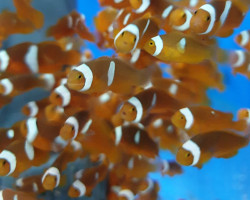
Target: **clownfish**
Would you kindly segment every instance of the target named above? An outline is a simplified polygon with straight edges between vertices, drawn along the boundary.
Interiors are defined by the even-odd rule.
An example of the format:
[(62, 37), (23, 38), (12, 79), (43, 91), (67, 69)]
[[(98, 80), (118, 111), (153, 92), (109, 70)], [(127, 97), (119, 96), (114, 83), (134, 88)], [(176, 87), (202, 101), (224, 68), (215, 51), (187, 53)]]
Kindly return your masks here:
[(167, 63), (172, 62), (180, 62), (193, 64), (198, 63), (204, 61), (202, 60), (210, 59), (214, 56), (213, 55), (212, 47), (204, 44), (194, 39), (190, 36), (184, 34), (180, 32), (170, 32), (170, 33), (163, 35), (159, 35), (154, 37), (149, 40), (144, 44), (143, 49), (150, 54), (154, 56), (160, 60)]
[(23, 21), (29, 20), (37, 29), (43, 28), (42, 27), (44, 23), (44, 18), (43, 14), (39, 11), (35, 9), (31, 6), (31, 1), (27, 0), (13, 0), (14, 5), (16, 8), (18, 17)]
[(53, 73), (59, 70), (61, 70), (64, 65), (75, 65), (79, 63), (81, 58), (81, 54), (77, 51), (73, 50), (65, 51), (59, 46), (57, 42), (50, 41), (47, 41), (36, 44), (30, 43), (29, 42), (21, 43), (11, 47), (6, 50), (0, 50), (0, 71), (14, 74), (35, 73)]
[(20, 34), (26, 34), (30, 33), (34, 31), (34, 26), (28, 21), (24, 21), (19, 18), (16, 13), (11, 12), (6, 10), (5, 10), (0, 13), (0, 22), (1, 26), (0, 35), (0, 45), (1, 47), (1, 42), (7, 38), (10, 35), (19, 33)]
[(62, 172), (66, 169), (68, 163), (75, 161), (76, 159), (80, 157), (83, 158), (85, 155), (83, 153), (82, 147), (80, 143), (80, 142), (73, 140), (70, 144), (69, 143), (56, 159), (50, 167), (45, 170), (41, 177), (41, 179), (42, 187), (46, 190), (52, 190), (57, 187), (58, 187), (61, 181), (61, 176)]
[(57, 40), (62, 38), (65, 37), (74, 36), (72, 35), (77, 34), (81, 37), (80, 38), (88, 40), (92, 42), (96, 41), (95, 40), (94, 36), (90, 33), (85, 24), (85, 17), (83, 14), (79, 14), (77, 11), (73, 10), (72, 12), (65, 16), (60, 19), (55, 25), (50, 27), (47, 32), (47, 36), (52, 36)]
[(10, 199), (17, 200), (37, 200), (37, 199), (34, 194), (30, 194), (28, 191), (27, 193), (25, 192), (17, 191), (7, 188), (6, 189), (0, 190), (0, 196), (2, 200), (12, 200)]
[(245, 30), (243, 31), (242, 31), (234, 37), (235, 42), (240, 46), (245, 49), (249, 52), (250, 52), (250, 30)]
[[(73, 68), (71, 72), (68, 75), (67, 85), (71, 89), (90, 94), (101, 94), (109, 90), (115, 93), (124, 94), (131, 94), (131, 93), (135, 87), (142, 86), (149, 82), (149, 78), (151, 77), (152, 69), (148, 68), (144, 70), (140, 70), (132, 68), (128, 63), (117, 58), (101, 57), (100, 58), (87, 62), (86, 63)], [(130, 81), (128, 83), (127, 78), (130, 77)]]
[(48, 90), (52, 89), (53, 86), (55, 82), (54, 78), (52, 74), (45, 74), (41, 77), (39, 77), (33, 74), (23, 74), (21, 75), (13, 76), (8, 78), (0, 79), (0, 94), (5, 95), (7, 95), (13, 97), (19, 95), (32, 89), (38, 87)]
[(32, 175), (34, 176), (23, 177), (16, 180), (15, 185), (16, 189), (23, 192), (31, 193), (40, 194), (45, 191), (42, 185), (41, 180), (41, 175)]
[(125, 8), (130, 6), (129, 0), (98, 0), (101, 6), (110, 6), (114, 8), (119, 9)]
[(192, 11), (193, 11), (199, 8), (206, 3), (206, 0), (180, 0), (182, 1), (175, 2), (175, 5), (182, 8), (186, 8)]
[(126, 121), (138, 123), (139, 122), (149, 113), (159, 113), (168, 112), (166, 111), (174, 112), (183, 106), (184, 104), (178, 101), (166, 92), (162, 90), (155, 88), (150, 88), (141, 92), (124, 102), (120, 109), (118, 114), (119, 114), (122, 119)]
[(231, 51), (230, 57), (230, 61), (232, 69), (234, 74), (239, 73), (244, 75), (249, 78), (250, 78), (250, 54), (248, 52), (241, 50), (236, 50), (232, 52)]
[(32, 144), (27, 141), (21, 140), (17, 140), (8, 145), (0, 154), (0, 175), (3, 176), (8, 176), (10, 175), (16, 177), (22, 172), (28, 169), (32, 166), (39, 166), (43, 164), (48, 161), (50, 154), (49, 152), (43, 151), (37, 148), (34, 148)]
[(85, 196), (90, 196), (92, 192), (92, 191), (98, 183), (104, 180), (107, 174), (108, 170), (108, 166), (105, 164), (100, 164), (100, 165), (85, 169), (78, 171), (75, 175), (76, 179), (71, 185), (68, 191), (68, 196), (72, 198), (75, 198)]
[(155, 181), (152, 180), (152, 184), (151, 184), (152, 186), (144, 192), (142, 192), (139, 194), (137, 199), (140, 200), (157, 200), (158, 198), (158, 194), (160, 189), (159, 184)]
[(65, 140), (71, 140), (76, 138), (78, 134), (78, 133), (85, 134), (88, 130), (92, 122), (92, 120), (88, 111), (81, 111), (79, 112), (78, 112), (72, 116), (68, 117), (62, 126), (60, 130), (60, 136)]
[(213, 157), (222, 158), (229, 158), (237, 154), (238, 150), (248, 145), (249, 140), (242, 136), (233, 132), (225, 131), (211, 131), (213, 132), (208, 132), (201, 134), (196, 135), (190, 139), (185, 142), (179, 149), (176, 155), (176, 159), (179, 164), (187, 166), (196, 166), (201, 168), (204, 163), (208, 161)]
[(191, 19), (190, 23), (190, 27), (191, 31), (199, 35), (211, 36), (214, 35), (222, 37), (226, 37), (232, 34), (233, 33), (233, 29), (238, 27), (241, 23), (244, 17), (244, 13), (231, 1), (230, 0), (226, 1), (222, 0), (215, 0), (211, 2), (212, 3), (202, 5), (199, 9), (195, 11), (193, 16)]
[(211, 107), (205, 106), (193, 106), (191, 107), (186, 107), (179, 110), (171, 117), (171, 120), (174, 125), (179, 128), (184, 129), (190, 134), (188, 135), (194, 135), (206, 132), (219, 130), (230, 129), (236, 130), (238, 131), (242, 131), (246, 128), (246, 124), (244, 120), (237, 121), (233, 121), (233, 115), (230, 113), (220, 112), (222, 111), (212, 109)]
[(153, 158), (158, 155), (158, 147), (156, 143), (151, 139), (146, 131), (140, 128), (135, 125), (130, 125), (126, 126), (120, 126), (116, 127), (114, 131), (115, 133), (115, 145), (120, 147), (126, 152), (135, 155), (142, 155), (146, 156), (150, 158)]
[[(201, 84), (207, 87), (214, 87), (220, 90), (220, 91), (224, 90), (223, 77), (221, 73), (219, 71), (216, 63), (209, 60), (207, 60), (197, 64), (176, 63), (171, 64), (171, 67), (168, 72), (173, 75), (176, 79), (181, 79), (185, 77), (195, 80), (199, 81)], [(185, 85), (185, 80), (183, 84)], [(197, 91), (196, 94), (197, 96)]]
[(114, 41), (115, 48), (116, 48), (118, 52), (127, 53), (132, 52), (137, 48), (141, 48), (147, 40), (148, 40), (152, 37), (157, 35), (159, 31), (159, 28), (157, 24), (154, 20), (153, 18), (139, 18), (134, 21), (126, 26), (115, 36)]
[(238, 110), (237, 115), (238, 120), (246, 120), (247, 124), (250, 124), (250, 109), (246, 108), (241, 108), (243, 109)]
[(50, 101), (46, 98), (47, 99), (43, 99), (38, 101), (31, 101), (26, 104), (22, 107), (22, 112), (25, 116), (32, 117), (37, 117), (39, 118), (44, 115), (44, 111), (45, 107), (49, 105), (50, 103)]

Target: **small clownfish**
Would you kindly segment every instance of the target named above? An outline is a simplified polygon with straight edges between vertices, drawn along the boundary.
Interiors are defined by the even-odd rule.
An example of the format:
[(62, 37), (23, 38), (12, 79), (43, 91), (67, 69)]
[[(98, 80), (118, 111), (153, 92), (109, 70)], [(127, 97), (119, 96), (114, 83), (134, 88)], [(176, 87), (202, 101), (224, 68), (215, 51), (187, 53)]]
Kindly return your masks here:
[(189, 105), (208, 102), (208, 98), (206, 96), (195, 93), (187, 87), (186, 88), (185, 84), (177, 79), (176, 80), (164, 78), (155, 78), (153, 79), (152, 80), (152, 84), (153, 84), (155, 88), (163, 89), (165, 91), (174, 98), (178, 100), (180, 99), (184, 102), (188, 103)]
[(150, 189), (146, 190), (146, 191), (139, 194), (137, 199), (140, 200), (157, 200), (158, 198), (158, 194), (160, 189), (159, 185), (156, 181), (152, 181), (152, 183)]
[(39, 118), (44, 118), (49, 122), (63, 123), (67, 117), (67, 113), (65, 109), (63, 107), (52, 105), (54, 104), (50, 104), (46, 106), (45, 109), (40, 111), (37, 116), (34, 117)]
[(121, 107), (118, 114), (120, 115), (123, 120), (131, 122), (139, 123), (144, 117), (148, 115), (148, 113), (159, 113), (168, 112), (166, 111), (174, 112), (182, 107), (184, 104), (178, 101), (166, 92), (162, 90), (155, 88), (150, 88), (143, 91), (132, 97), (126, 101), (124, 103)]
[(83, 14), (79, 14), (77, 11), (73, 10), (72, 12), (65, 16), (60, 19), (55, 25), (50, 27), (47, 32), (47, 36), (51, 36), (55, 38), (57, 40), (62, 38), (65, 37), (73, 36), (74, 34), (78, 34), (80, 38), (88, 40), (92, 42), (96, 41), (95, 40), (94, 36), (90, 33), (85, 24), (85, 17)]
[(245, 30), (243, 31), (242, 31), (234, 37), (235, 42), (240, 46), (245, 49), (249, 52), (250, 52), (250, 30)]
[(188, 134), (192, 136), (198, 134), (207, 132), (212, 131), (227, 129), (231, 129), (239, 131), (243, 131), (246, 127), (246, 124), (244, 120), (237, 121), (233, 121), (233, 114), (231, 113), (227, 113), (212, 109), (211, 107), (205, 106), (194, 106), (190, 107), (186, 107), (179, 110), (172, 116), (171, 120), (174, 125), (179, 128), (184, 129)]
[(184, 77), (190, 78), (196, 80), (198, 80), (203, 85), (207, 87), (213, 87), (217, 88), (221, 91), (224, 90), (223, 77), (221, 73), (219, 71), (216, 63), (209, 60), (207, 60), (197, 64), (176, 63), (171, 64), (171, 68), (169, 71), (175, 78), (180, 79)]
[(21, 74), (23, 75), (19, 75), (13, 76), (8, 78), (0, 79), (0, 94), (9, 96), (13, 97), (21, 94), (37, 87), (39, 87), (47, 90), (51, 90), (55, 82), (55, 80), (52, 74), (45, 74), (41, 77), (36, 76), (38, 75), (30, 74)]
[(43, 28), (42, 27), (44, 23), (44, 18), (43, 14), (39, 11), (35, 9), (31, 6), (31, 1), (29, 0), (13, 0), (14, 5), (16, 8), (18, 17), (23, 21), (29, 20), (37, 29)]
[(125, 8), (130, 6), (130, 4), (128, 0), (98, 0), (101, 6), (110, 6), (114, 8), (119, 9)]
[(29, 43), (30, 42), (21, 43), (11, 47), (6, 50), (0, 50), (0, 71), (14, 74), (35, 73), (53, 73), (61, 70), (64, 65), (75, 65), (79, 63), (81, 58), (81, 54), (77, 51), (73, 50), (65, 51), (59, 46), (57, 42), (50, 41), (46, 41), (37, 44)]
[(238, 120), (246, 120), (246, 121), (249, 126), (250, 122), (250, 109), (248, 108), (243, 108), (239, 110), (238, 109), (237, 116)]
[(139, 128), (135, 125), (130, 125), (126, 126), (119, 126), (114, 129), (115, 135), (115, 145), (121, 147), (124, 151), (133, 155), (142, 155), (146, 156), (150, 158), (156, 158), (154, 157), (158, 155), (158, 147), (156, 143), (151, 139), (146, 131), (140, 128)]
[(31, 101), (26, 104), (22, 107), (22, 113), (26, 116), (31, 117), (35, 117), (39, 118), (44, 115), (44, 111), (45, 107), (49, 105), (50, 103), (50, 102), (47, 97), (46, 99), (44, 99), (37, 101)]
[(159, 28), (157, 24), (154, 20), (153, 18), (139, 18), (134, 21), (130, 24), (129, 24), (125, 27), (115, 36), (114, 41), (115, 48), (116, 48), (118, 52), (125, 53), (133, 52), (136, 48), (141, 48), (147, 40), (148, 40), (152, 37), (157, 35), (159, 31)]
[(209, 3), (211, 4), (206, 4), (202, 5), (199, 9), (195, 11), (193, 16), (190, 22), (190, 30), (198, 35), (200, 35), (210, 36), (215, 35), (221, 37), (226, 37), (230, 36), (233, 32), (233, 29), (238, 27), (241, 23), (244, 17), (244, 14), (232, 1), (216, 0)]
[(17, 191), (7, 188), (6, 189), (0, 190), (0, 196), (2, 200), (12, 200), (10, 199), (17, 200), (37, 200), (37, 199), (34, 194), (30, 194), (30, 192), (25, 192)]
[(213, 157), (222, 158), (228, 158), (232, 157), (237, 154), (238, 150), (248, 145), (249, 140), (242, 136), (233, 132), (225, 131), (211, 131), (213, 132), (208, 132), (201, 134), (196, 135), (184, 143), (179, 149), (176, 155), (176, 159), (179, 164), (187, 166), (196, 166), (201, 168), (204, 163), (208, 161)]
[(0, 175), (2, 176), (6, 176), (10, 175), (14, 177), (18, 177), (20, 173), (28, 169), (32, 166), (39, 166), (43, 164), (48, 161), (50, 154), (49, 152), (46, 152), (33, 147), (34, 146), (27, 141), (22, 140), (18, 140), (13, 142), (4, 149), (0, 154)]
[(87, 111), (82, 111), (78, 112), (72, 116), (68, 117), (62, 126), (60, 130), (60, 135), (62, 139), (67, 140), (72, 140), (76, 138), (79, 132), (80, 133), (85, 134), (89, 128), (92, 122), (92, 120), (90, 117), (90, 113)]
[(108, 166), (105, 164), (100, 164), (100, 165), (85, 169), (79, 171), (75, 174), (76, 180), (73, 182), (68, 191), (68, 196), (72, 198), (75, 198), (85, 196), (90, 196), (92, 192), (92, 191), (95, 187), (95, 186), (106, 178), (108, 171)]
[(81, 157), (81, 158), (85, 156), (83, 153), (83, 150), (81, 144), (77, 141), (73, 140), (70, 144), (69, 143), (56, 159), (50, 167), (46, 169), (42, 175), (40, 180), (42, 184), (42, 187), (46, 190), (52, 190), (59, 186), (59, 185), (61, 182), (61, 176), (62, 172), (66, 169), (68, 163), (75, 161), (77, 158)]
[(163, 149), (167, 149), (171, 151), (172, 153), (176, 153), (178, 149), (178, 148), (181, 144), (181, 139), (179, 135), (178, 134), (177, 128), (173, 125), (169, 119), (159, 118), (157, 118), (153, 120), (146, 129), (149, 134), (149, 136), (159, 143), (159, 147)]
[(248, 52), (241, 50), (236, 50), (232, 52), (231, 51), (230, 57), (230, 61), (232, 69), (234, 74), (239, 73), (244, 75), (248, 78), (250, 78), (250, 54)]
[[(131, 94), (131, 93), (135, 87), (142, 86), (148, 83), (153, 69), (152, 68), (148, 68), (144, 70), (140, 70), (133, 68), (128, 63), (117, 58), (101, 57), (100, 58), (93, 60), (74, 68), (72, 70), (68, 75), (68, 79), (67, 84), (69, 88), (75, 90), (86, 93), (93, 94), (102, 94), (109, 90), (115, 93), (124, 94)], [(129, 82), (127, 81), (128, 77), (131, 78)]]
[(32, 175), (34, 176), (23, 177), (16, 180), (15, 184), (15, 188), (19, 191), (30, 193), (40, 194), (44, 192), (46, 192), (45, 191), (42, 185), (41, 180), (41, 175)]
[(213, 57), (213, 53), (212, 49), (213, 49), (211, 46), (205, 45), (189, 36), (184, 34), (180, 32), (170, 32), (170, 33), (163, 35), (159, 35), (154, 37), (147, 41), (143, 47), (144, 50), (150, 54), (154, 56), (163, 62), (169, 63), (170, 62), (180, 62), (193, 64), (202, 62), (203, 60), (210, 59)]
[(54, 105), (64, 107), (70, 107), (72, 108), (80, 106), (79, 107), (77, 110), (81, 109), (86, 110), (89, 108), (89, 104), (88, 103), (90, 98), (89, 95), (81, 93), (78, 92), (70, 89), (65, 85), (61, 85), (57, 87), (52, 92), (49, 97), (50, 102)]
[(37, 118), (31, 117), (26, 120), (22, 121), (20, 126), (20, 130), (22, 134), (26, 139), (29, 142), (37, 148), (38, 148), (45, 151), (50, 151), (53, 149), (53, 145), (55, 142), (56, 138), (58, 138), (62, 124), (61, 122), (57, 123), (53, 121), (48, 121), (44, 118)]
[(26, 34), (30, 33), (34, 31), (34, 27), (30, 22), (21, 20), (17, 15), (18, 14), (5, 10), (0, 13), (0, 22), (1, 26), (0, 35), (0, 47), (1, 45), (1, 41), (5, 40), (9, 35), (14, 34), (20, 33), (21, 34)]
[(163, 169), (161, 173), (163, 175), (167, 174), (168, 175), (172, 177), (173, 176), (178, 175), (183, 173), (183, 171), (181, 165), (180, 165), (175, 161), (168, 161), (164, 160), (162, 161), (163, 163)]

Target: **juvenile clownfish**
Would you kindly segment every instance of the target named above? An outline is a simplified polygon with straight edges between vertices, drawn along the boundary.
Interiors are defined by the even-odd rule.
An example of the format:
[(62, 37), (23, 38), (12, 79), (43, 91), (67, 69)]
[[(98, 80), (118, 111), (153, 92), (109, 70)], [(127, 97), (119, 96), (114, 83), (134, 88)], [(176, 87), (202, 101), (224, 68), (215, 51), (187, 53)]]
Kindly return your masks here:
[(149, 137), (147, 132), (144, 130), (134, 125), (131, 125), (127, 126), (119, 126), (115, 128), (115, 145), (116, 145), (120, 147), (126, 152), (135, 155), (143, 155), (148, 157), (153, 158), (158, 155), (158, 147), (156, 143)]
[(236, 50), (232, 52), (231, 51), (230, 57), (230, 61), (232, 69), (234, 74), (239, 73), (244, 75), (249, 78), (250, 78), (250, 54), (248, 52), (241, 50)]
[(250, 52), (250, 30), (245, 30), (243, 31), (242, 31), (234, 37), (235, 42), (240, 46), (245, 49), (249, 52)]
[(125, 53), (133, 52), (136, 48), (141, 48), (147, 40), (154, 36), (158, 35), (159, 29), (157, 23), (152, 19), (154, 18), (139, 18), (130, 24), (125, 27), (115, 36), (114, 41), (115, 48), (120, 52)]
[(172, 116), (171, 120), (174, 125), (179, 128), (184, 129), (190, 134), (188, 135), (194, 135), (206, 132), (219, 130), (230, 129), (236, 130), (238, 131), (242, 131), (246, 128), (246, 124), (244, 120), (237, 121), (233, 121), (233, 116), (231, 113), (227, 113), (212, 109), (211, 107), (205, 106), (195, 106), (191, 107), (186, 107), (179, 110)]
[(249, 140), (242, 136), (233, 132), (225, 131), (211, 131), (213, 132), (208, 132), (201, 134), (196, 135), (184, 143), (179, 149), (176, 155), (176, 161), (182, 165), (191, 166), (196, 166), (201, 168), (204, 163), (208, 161), (213, 157), (222, 158), (229, 158), (237, 154), (239, 149), (244, 147), (248, 144)]
[(22, 107), (22, 113), (27, 116), (30, 117), (38, 117), (43, 116), (45, 107), (49, 105), (50, 103), (50, 101), (46, 98), (47, 99), (43, 99), (38, 101), (31, 101), (26, 104)]
[(212, 49), (213, 49), (211, 46), (205, 45), (189, 36), (179, 32), (170, 32), (170, 33), (163, 35), (159, 35), (154, 37), (149, 40), (144, 44), (143, 49), (150, 54), (154, 56), (160, 60), (167, 63), (172, 62), (178, 62), (189, 63), (193, 64), (201, 62), (204, 60), (209, 59), (214, 56)]
[(19, 95), (32, 89), (38, 87), (48, 90), (52, 89), (53, 86), (55, 82), (54, 78), (52, 74), (44, 74), (44, 76), (40, 78), (33, 74), (24, 74), (26, 75), (21, 75), (13, 76), (8, 78), (0, 79), (0, 94), (5, 95), (7, 95), (13, 97)]
[(0, 154), (0, 175), (2, 176), (6, 176), (10, 175), (15, 177), (20, 175), (19, 174), (22, 172), (28, 169), (32, 166), (39, 166), (45, 163), (49, 159), (50, 153), (48, 152), (43, 151), (33, 147), (34, 146), (27, 141), (21, 140), (17, 140), (8, 145)]
[(29, 192), (25, 193), (27, 192), (16, 191), (11, 189), (5, 188), (7, 189), (0, 190), (0, 196), (2, 200), (12, 200), (10, 199), (17, 200), (15, 199), (22, 200), (37, 200), (37, 199), (34, 194), (30, 194)]
[[(176, 79), (180, 79), (187, 78), (199, 81), (200, 83), (206, 87), (214, 87), (220, 90), (221, 92), (224, 88), (223, 79), (222, 73), (219, 72), (217, 65), (214, 61), (207, 60), (197, 64), (176, 63), (172, 63), (171, 66), (170, 70), (168, 72), (173, 75)], [(185, 85), (186, 85), (185, 81), (180, 81)], [(197, 96), (197, 90), (195, 93), (196, 93)], [(188, 87), (188, 88), (192, 89), (189, 87)]]
[(29, 193), (40, 194), (45, 191), (43, 187), (42, 186), (41, 179), (41, 175), (35, 175), (33, 176), (23, 177), (16, 180), (15, 185), (16, 189), (20, 191)]
[(151, 187), (146, 190), (146, 191), (139, 193), (138, 198), (136, 199), (141, 200), (157, 200), (158, 198), (158, 194), (160, 189), (159, 184), (155, 181), (152, 180)]
[(119, 9), (125, 8), (129, 6), (130, 6), (129, 0), (98, 0), (101, 6), (110, 6), (114, 8)]
[(73, 50), (65, 51), (59, 46), (57, 42), (51, 41), (45, 41), (47, 42), (42, 42), (38, 44), (28, 43), (30, 42), (21, 43), (11, 47), (6, 50), (0, 50), (0, 72), (6, 72), (14, 74), (35, 73), (53, 73), (59, 70), (61, 70), (64, 65), (75, 65), (79, 63), (81, 58), (81, 54), (77, 51)]
[(44, 18), (43, 14), (39, 11), (35, 9), (31, 6), (31, 1), (27, 0), (13, 0), (14, 6), (15, 6), (17, 10), (17, 14), (19, 18), (23, 21), (29, 20), (28, 21), (32, 22), (33, 25), (38, 29), (42, 28), (42, 27), (44, 23)]
[(132, 97), (126, 101), (124, 103), (121, 107), (118, 114), (126, 121), (138, 123), (139, 122), (146, 116), (150, 113), (159, 113), (168, 112), (166, 111), (174, 112), (184, 105), (171, 96), (166, 92), (162, 90), (155, 88), (150, 88), (143, 91)]
[[(68, 79), (67, 84), (70, 89), (76, 90), (84, 93), (93, 94), (102, 94), (109, 90), (116, 93), (123, 94), (130, 94), (136, 87), (144, 85), (149, 82), (149, 78), (151, 77), (152, 69), (148, 68), (144, 70), (138, 70), (131, 67), (128, 63), (117, 58), (101, 57), (100, 58), (87, 62), (86, 63), (73, 68), (71, 72), (68, 75)], [(127, 80), (128, 76), (130, 79), (129, 83)]]
[(92, 191), (98, 183), (104, 180), (107, 174), (108, 170), (108, 166), (105, 165), (107, 164), (100, 164), (100, 165), (82, 170), (78, 171), (75, 176), (76, 176), (76, 180), (73, 182), (68, 191), (68, 196), (72, 198), (75, 198), (85, 196), (90, 196), (92, 192)]
[(241, 23), (244, 17), (244, 13), (231, 1), (217, 0), (216, 1), (212, 1), (210, 4), (206, 4), (202, 5), (199, 9), (195, 11), (193, 16), (190, 22), (190, 27), (191, 31), (199, 35), (211, 36), (214, 35), (222, 37), (226, 37), (232, 34), (234, 28), (238, 27)]
[(243, 109), (238, 110), (237, 114), (238, 118), (238, 120), (243, 120), (243, 119), (247, 121), (248, 124), (250, 124), (250, 109), (246, 108), (241, 108)]

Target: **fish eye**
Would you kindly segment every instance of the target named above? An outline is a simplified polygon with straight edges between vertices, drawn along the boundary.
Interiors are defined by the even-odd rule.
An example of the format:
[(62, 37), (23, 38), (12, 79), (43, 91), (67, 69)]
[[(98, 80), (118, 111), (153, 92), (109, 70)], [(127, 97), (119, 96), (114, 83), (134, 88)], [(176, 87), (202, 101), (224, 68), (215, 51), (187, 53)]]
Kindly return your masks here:
[(181, 116), (182, 121), (184, 118), (184, 116)]
[(186, 155), (186, 157), (189, 157), (191, 154), (188, 152)]
[(132, 111), (135, 111), (135, 107), (134, 108), (133, 106)]
[(74, 131), (74, 127), (72, 125), (72, 131)]
[(82, 77), (82, 75), (80, 75), (79, 74), (78, 79), (81, 79)]
[(197, 9), (194, 13), (194, 15), (196, 15), (198, 11)]
[(124, 32), (122, 32), (121, 35), (124, 36)]
[(3, 163), (4, 166), (6, 164), (6, 160), (4, 160)]
[(209, 21), (210, 20), (210, 16), (208, 16), (206, 20)]
[(136, 42), (136, 36), (134, 39), (134, 42)]
[(151, 40), (149, 43), (149, 46), (153, 46), (154, 44), (153, 40), (152, 42)]
[(56, 98), (60, 98), (60, 95), (58, 94), (57, 93)]
[(186, 13), (185, 12), (182, 16), (182, 18), (185, 18), (186, 17)]

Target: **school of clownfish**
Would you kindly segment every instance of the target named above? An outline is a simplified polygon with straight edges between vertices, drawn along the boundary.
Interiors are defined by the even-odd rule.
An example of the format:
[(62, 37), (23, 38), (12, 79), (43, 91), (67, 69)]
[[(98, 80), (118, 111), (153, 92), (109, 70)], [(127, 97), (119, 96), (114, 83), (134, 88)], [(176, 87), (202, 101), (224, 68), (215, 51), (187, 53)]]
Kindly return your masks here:
[[(0, 200), (34, 200), (38, 195), (63, 186), (62, 173), (70, 162), (88, 157), (94, 166), (82, 169), (73, 174), (74, 180), (68, 189), (68, 196), (72, 198), (91, 195), (96, 185), (105, 179), (108, 179), (107, 199), (112, 200), (118, 199), (137, 200), (157, 199), (159, 186), (157, 182), (147, 177), (149, 171), (171, 176), (182, 173), (181, 165), (201, 167), (212, 158), (230, 158), (236, 155), (239, 149), (247, 146), (249, 141), (250, 109), (243, 108), (238, 111), (237, 120), (233, 120), (233, 114), (219, 111), (209, 107), (209, 100), (205, 93), (208, 88), (223, 90), (222, 76), (217, 67), (219, 62), (229, 62), (234, 73), (240, 73), (250, 78), (250, 30), (244, 30), (235, 37), (235, 42), (244, 49), (227, 52), (217, 46), (216, 37), (229, 37), (241, 23), (249, 7), (248, 0), (182, 0), (177, 2), (164, 0), (98, 0), (104, 8), (95, 18), (96, 33), (91, 33), (86, 26), (84, 14), (74, 11), (63, 17), (53, 26), (48, 29), (47, 35), (55, 40), (35, 44), (27, 42), (0, 50), (0, 107), (8, 104), (16, 96), (38, 87), (51, 92), (49, 97), (38, 101), (30, 101), (22, 108), (22, 112), (27, 118), (14, 124), (9, 128), (0, 128), (0, 176), (15, 176), (16, 182), (13, 188), (0, 190)], [(32, 7), (30, 0), (13, 0), (17, 12), (3, 11), (0, 15), (0, 40), (4, 41), (9, 35), (18, 33), (29, 34), (42, 27), (44, 22), (43, 14)], [(83, 39), (93, 42), (101, 49), (113, 48), (117, 53), (112, 57), (102, 57), (94, 59), (90, 50), (80, 51)], [(41, 166), (50, 160), (52, 152), (58, 155), (50, 166), (37, 175), (19, 178), (20, 174), (33, 166)], [(167, 160), (160, 158), (158, 154), (160, 149), (168, 150), (176, 156), (176, 160)], [(173, 78), (164, 78), (159, 63), (168, 65), (167, 71)], [(160, 30), (164, 30), (166, 34), (158, 35)]]

